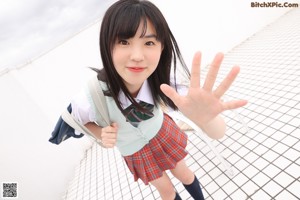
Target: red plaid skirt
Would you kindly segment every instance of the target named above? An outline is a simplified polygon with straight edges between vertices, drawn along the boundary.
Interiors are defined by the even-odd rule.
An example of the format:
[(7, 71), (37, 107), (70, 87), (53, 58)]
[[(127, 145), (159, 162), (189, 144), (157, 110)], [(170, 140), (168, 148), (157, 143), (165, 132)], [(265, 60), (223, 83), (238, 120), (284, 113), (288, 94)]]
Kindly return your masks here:
[(174, 169), (177, 163), (181, 160), (187, 155), (187, 151), (185, 149), (187, 145), (187, 136), (168, 115), (164, 114), (164, 120), (161, 128), (155, 137), (151, 139), (149, 143), (140, 150), (132, 155), (128, 156), (123, 156), (126, 162), (129, 169), (134, 176), (134, 180), (136, 181), (140, 178), (146, 185), (150, 182), (158, 178), (162, 177), (163, 171), (170, 169)]

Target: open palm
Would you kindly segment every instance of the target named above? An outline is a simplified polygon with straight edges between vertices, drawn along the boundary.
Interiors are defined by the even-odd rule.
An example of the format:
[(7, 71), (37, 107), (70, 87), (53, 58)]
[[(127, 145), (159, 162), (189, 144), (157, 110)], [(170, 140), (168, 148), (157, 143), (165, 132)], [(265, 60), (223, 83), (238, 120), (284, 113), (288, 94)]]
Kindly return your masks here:
[(237, 76), (240, 68), (236, 66), (232, 68), (232, 69), (226, 77), (214, 91), (213, 89), (220, 66), (224, 57), (222, 53), (218, 53), (215, 57), (211, 65), (209, 70), (205, 81), (202, 88), (201, 86), (200, 77), (201, 52), (197, 52), (193, 59), (191, 71), (191, 75), (190, 86), (188, 92), (186, 96), (182, 96), (177, 93), (174, 89), (166, 84), (161, 84), (161, 89), (165, 95), (169, 97), (183, 114), (198, 125), (203, 125), (214, 119), (217, 115), (226, 110), (235, 109), (243, 106), (248, 102), (244, 100), (236, 100), (225, 102), (222, 101), (221, 98), (224, 94), (230, 87), (233, 82)]

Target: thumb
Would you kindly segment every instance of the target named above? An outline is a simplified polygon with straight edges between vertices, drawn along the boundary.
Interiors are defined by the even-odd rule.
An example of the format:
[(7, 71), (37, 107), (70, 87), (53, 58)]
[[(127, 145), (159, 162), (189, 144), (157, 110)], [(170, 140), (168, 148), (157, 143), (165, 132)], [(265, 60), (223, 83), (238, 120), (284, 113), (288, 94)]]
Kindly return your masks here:
[(160, 88), (165, 95), (173, 101), (176, 106), (177, 106), (179, 102), (181, 97), (175, 90), (175, 89), (166, 84), (162, 84), (160, 87)]
[(118, 127), (117, 123), (112, 123), (111, 126), (112, 127), (116, 129), (118, 128)]

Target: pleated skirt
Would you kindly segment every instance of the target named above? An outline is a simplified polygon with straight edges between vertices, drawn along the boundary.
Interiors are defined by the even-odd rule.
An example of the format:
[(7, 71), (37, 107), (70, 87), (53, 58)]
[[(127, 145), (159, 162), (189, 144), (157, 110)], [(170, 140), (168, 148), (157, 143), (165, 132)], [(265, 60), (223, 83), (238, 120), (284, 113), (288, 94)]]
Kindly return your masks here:
[(187, 154), (186, 148), (187, 144), (187, 136), (167, 114), (164, 114), (164, 120), (161, 128), (155, 137), (150, 140), (150, 142), (137, 152), (129, 156), (123, 156), (129, 169), (133, 175), (136, 182), (140, 178), (146, 186), (150, 182), (158, 178), (162, 177), (164, 171), (175, 168), (177, 163), (183, 159), (184, 159)]

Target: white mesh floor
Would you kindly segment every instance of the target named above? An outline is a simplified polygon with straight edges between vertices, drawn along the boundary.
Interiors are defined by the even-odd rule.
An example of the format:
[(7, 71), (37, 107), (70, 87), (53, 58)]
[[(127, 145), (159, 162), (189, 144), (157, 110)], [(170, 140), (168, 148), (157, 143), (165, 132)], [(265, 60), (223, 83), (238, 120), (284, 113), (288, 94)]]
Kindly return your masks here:
[[(289, 12), (226, 54), (225, 59), (218, 78), (222, 79), (228, 72), (233, 65), (238, 64), (242, 67), (241, 73), (231, 89), (226, 95), (226, 99), (247, 99), (250, 103), (245, 107), (238, 110), (240, 116), (236, 116), (234, 112), (229, 111), (223, 114), (229, 126), (226, 136), (221, 140), (212, 142), (230, 164), (235, 172), (233, 176), (229, 176), (213, 153), (197, 134), (188, 131), (189, 138), (187, 162), (198, 177), (202, 185), (206, 199), (231, 199), (235, 200), (248, 199), (259, 200), (263, 199), (290, 200), (300, 198), (300, 75), (300, 9), (294, 9)], [(144, 186), (141, 182), (135, 183), (118, 151), (102, 149), (94, 144), (86, 151), (86, 155), (76, 170), (75, 176), (62, 199), (69, 200), (77, 199), (102, 200), (159, 199), (158, 193), (152, 186)], [(172, 178), (173, 183), (183, 199), (192, 199), (176, 179)], [(242, 121), (246, 123), (249, 131), (244, 127)]]

